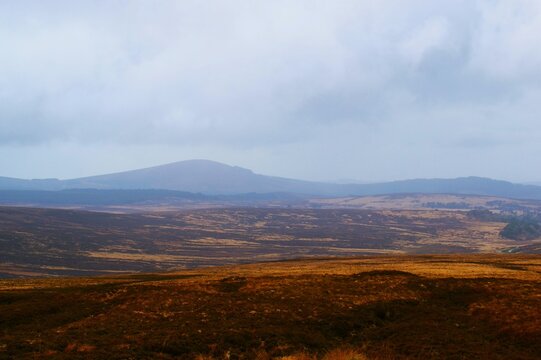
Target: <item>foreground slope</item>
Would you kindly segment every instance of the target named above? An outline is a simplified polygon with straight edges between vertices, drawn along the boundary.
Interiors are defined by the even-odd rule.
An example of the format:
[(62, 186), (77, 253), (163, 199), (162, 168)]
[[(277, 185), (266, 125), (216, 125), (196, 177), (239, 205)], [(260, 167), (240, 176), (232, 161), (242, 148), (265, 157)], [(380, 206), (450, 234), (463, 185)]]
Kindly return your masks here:
[[(193, 270), (174, 273), (114, 277), (14, 280), (0, 280), (0, 358), (109, 359), (133, 358), (190, 359), (203, 355), (217, 359), (267, 359), (294, 356), (287, 359), (310, 359), (334, 349), (344, 349), (374, 359), (540, 359), (541, 350), (541, 257), (532, 255), (454, 255), (450, 256), (431, 256), (365, 257), (344, 259), (295, 261)], [(335, 359), (347, 359), (338, 356), (339, 350), (334, 350)]]

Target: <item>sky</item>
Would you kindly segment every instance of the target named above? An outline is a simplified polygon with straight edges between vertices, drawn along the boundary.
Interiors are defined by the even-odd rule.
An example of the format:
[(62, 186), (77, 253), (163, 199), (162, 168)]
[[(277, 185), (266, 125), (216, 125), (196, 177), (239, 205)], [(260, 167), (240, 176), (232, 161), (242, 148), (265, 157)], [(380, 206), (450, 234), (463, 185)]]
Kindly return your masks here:
[(114, 172), (191, 159), (209, 159), (248, 168), (257, 173), (310, 180), (355, 180), (363, 182), (417, 178), (480, 176), (516, 181), (541, 181), (541, 0), (478, 0), (279, 1), (151, 1), (128, 0), (0, 1), (0, 176), (31, 178), (70, 178)]

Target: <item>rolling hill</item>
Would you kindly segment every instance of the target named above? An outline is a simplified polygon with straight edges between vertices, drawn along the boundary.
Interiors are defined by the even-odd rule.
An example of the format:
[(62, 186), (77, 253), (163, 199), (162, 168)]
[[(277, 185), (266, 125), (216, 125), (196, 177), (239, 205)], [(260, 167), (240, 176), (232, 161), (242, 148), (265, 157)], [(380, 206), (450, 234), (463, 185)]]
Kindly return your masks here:
[(165, 190), (207, 194), (208, 195), (225, 195), (255, 193), (283, 193), (322, 196), (359, 196), (406, 193), (441, 194), (470, 194), (522, 199), (541, 199), (541, 186), (516, 184), (504, 181), (478, 177), (467, 177), (452, 179), (418, 179), (369, 184), (339, 184), (305, 181), (257, 174), (247, 169), (235, 166), (231, 166), (208, 160), (189, 160), (141, 169), (110, 174), (65, 180), (53, 179), (38, 179), (28, 180), (4, 177), (0, 177), (0, 190), (28, 190), (53, 191), (71, 189), (126, 190)]

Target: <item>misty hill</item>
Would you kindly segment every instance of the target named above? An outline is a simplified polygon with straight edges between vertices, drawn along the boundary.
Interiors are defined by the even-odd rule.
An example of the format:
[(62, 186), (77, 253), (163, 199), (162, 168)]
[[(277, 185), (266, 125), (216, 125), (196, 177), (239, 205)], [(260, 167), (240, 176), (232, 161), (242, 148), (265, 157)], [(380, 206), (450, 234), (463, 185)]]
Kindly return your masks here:
[(308, 193), (312, 194), (333, 193), (334, 185), (330, 184), (317, 183), (256, 174), (247, 169), (206, 160), (189, 160), (148, 168), (106, 175), (89, 177), (66, 181), (64, 185), (69, 188), (123, 189), (164, 189), (209, 194), (273, 193), (279, 192), (290, 193)]
[(59, 190), (63, 188), (63, 181), (56, 179), (34, 179), (30, 180), (5, 177), (0, 177), (0, 190)]
[(206, 160), (190, 160), (130, 171), (68, 180), (49, 179), (37, 180), (28, 180), (0, 177), (0, 190), (56, 190), (79, 189), (118, 190), (163, 190), (178, 191), (211, 195), (225, 195), (255, 193), (263, 194), (270, 193), (284, 193), (323, 196), (354, 196), (408, 193), (482, 195), (524, 199), (541, 199), (541, 186), (514, 184), (509, 182), (477, 177), (469, 177), (453, 179), (421, 179), (372, 184), (335, 184), (297, 180), (257, 174), (247, 169)]
[(170, 190), (214, 195), (220, 194), (271, 193), (292, 193), (320, 195), (336, 195), (341, 194), (339, 185), (296, 180), (256, 174), (250, 170), (235, 166), (231, 166), (208, 160), (189, 160), (147, 168), (110, 174), (67, 180), (48, 179), (44, 180), (28, 180), (9, 178), (0, 178), (0, 189), (7, 190), (53, 190), (76, 189), (125, 189), (153, 189)]
[(421, 179), (407, 180), (384, 183), (361, 185), (348, 185), (354, 192), (359, 191), (358, 195), (368, 195), (389, 194), (410, 193), (443, 194), (478, 195), (492, 196), (522, 199), (541, 199), (541, 186), (515, 184), (510, 182), (479, 177), (463, 177), (454, 179)]

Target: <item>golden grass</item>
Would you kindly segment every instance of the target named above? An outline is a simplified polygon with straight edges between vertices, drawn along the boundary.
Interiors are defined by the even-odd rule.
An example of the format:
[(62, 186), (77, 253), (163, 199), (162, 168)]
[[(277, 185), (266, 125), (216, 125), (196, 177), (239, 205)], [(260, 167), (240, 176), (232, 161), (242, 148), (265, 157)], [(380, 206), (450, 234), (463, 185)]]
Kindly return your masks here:
[[(375, 358), (369, 358), (355, 349), (339, 347), (339, 348), (334, 349), (327, 352), (321, 357), (318, 356), (305, 351), (285, 356), (273, 357), (264, 351), (257, 351), (254, 357), (255, 360), (319, 360), (317, 359), (326, 360), (391, 360), (386, 358), (381, 357)], [(216, 358), (209, 355), (197, 355), (194, 360), (217, 360)]]
[(365, 360), (468, 358), (537, 360), (541, 355), (541, 274), (541, 255), (439, 255), (435, 256), (381, 256), (293, 261), (187, 270), (157, 274), (141, 274), (103, 277), (15, 280), (0, 280), (0, 324), (5, 330), (0, 335), (0, 358), (82, 357), (92, 359), (109, 358), (215, 359)]

